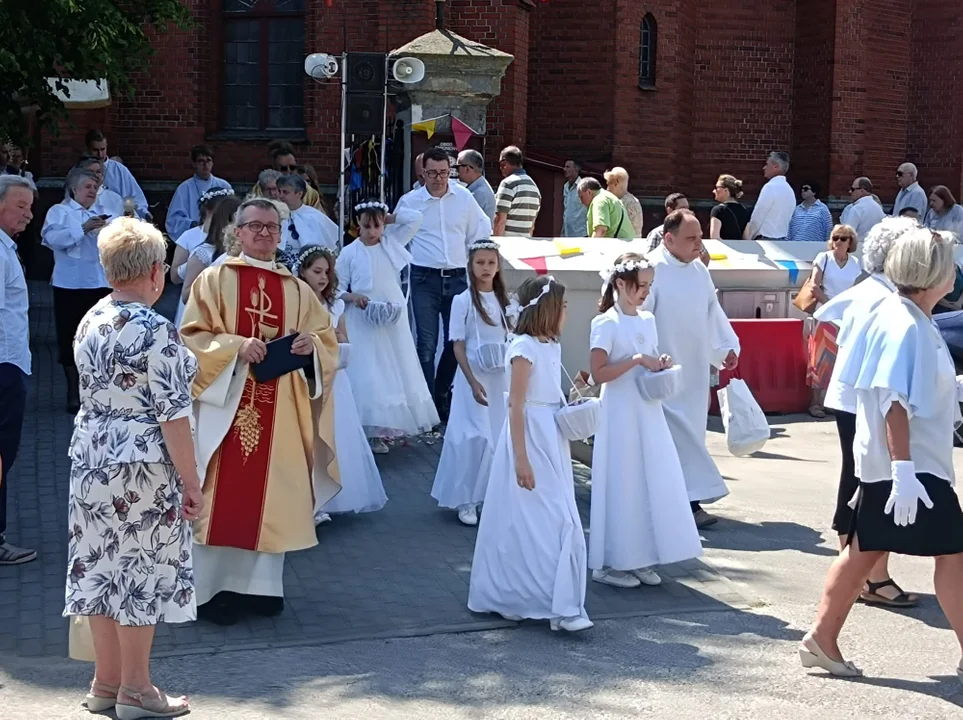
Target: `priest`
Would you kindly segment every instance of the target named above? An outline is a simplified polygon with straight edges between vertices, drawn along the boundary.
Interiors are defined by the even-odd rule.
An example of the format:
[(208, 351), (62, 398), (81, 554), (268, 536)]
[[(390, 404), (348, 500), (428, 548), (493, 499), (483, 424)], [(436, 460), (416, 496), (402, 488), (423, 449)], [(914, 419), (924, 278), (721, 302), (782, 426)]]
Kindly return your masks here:
[(193, 176), (180, 184), (173, 195), (166, 217), (165, 227), (170, 238), (176, 242), (185, 231), (200, 224), (201, 220), (199, 205), (200, 197), (210, 190), (221, 189), (233, 192), (232, 186), (226, 181), (213, 175), (214, 159), (213, 151), (207, 145), (196, 145), (191, 150), (191, 159), (195, 172)]
[(739, 341), (718, 301), (715, 288), (707, 268), (699, 259), (703, 249), (701, 224), (691, 210), (681, 209), (670, 213), (665, 220), (663, 242), (647, 256), (655, 269), (655, 280), (643, 309), (653, 312), (656, 320), (660, 352), (670, 355), (683, 369), (683, 391), (662, 405), (682, 464), (690, 503), (697, 526), (705, 527), (718, 521), (701, 507), (701, 503), (711, 503), (727, 495), (728, 490), (705, 445), (709, 391), (709, 365), (728, 370), (738, 366)]
[[(313, 292), (274, 260), (280, 237), (280, 216), (272, 201), (256, 197), (243, 203), (237, 213), (236, 232), (241, 254), (203, 272), (196, 281), (185, 310), (181, 332), (185, 343), (198, 359), (199, 370), (193, 386), (199, 472), (204, 481), (205, 510), (195, 524), (194, 568), (198, 616), (220, 624), (233, 624), (241, 614), (278, 615), (283, 609), (283, 554), (317, 545), (312, 508), (323, 505), (340, 490), (334, 450), (332, 383), (338, 362), (338, 344), (329, 315)], [(267, 342), (296, 333), (289, 352), (313, 358), (308, 371), (296, 370), (266, 382), (256, 382), (251, 368), (268, 357)], [(311, 400), (322, 399), (320, 417), (313, 417)]]

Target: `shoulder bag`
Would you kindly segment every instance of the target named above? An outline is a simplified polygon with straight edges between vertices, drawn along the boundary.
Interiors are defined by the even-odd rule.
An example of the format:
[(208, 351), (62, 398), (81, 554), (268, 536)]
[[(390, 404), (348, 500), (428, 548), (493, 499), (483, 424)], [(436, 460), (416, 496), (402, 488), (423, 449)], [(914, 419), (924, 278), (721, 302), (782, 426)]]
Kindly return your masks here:
[[(813, 274), (810, 274), (796, 296), (793, 300), (793, 305), (802, 312), (811, 315), (816, 308), (818, 301), (814, 293), (815, 285), (813, 279)], [(822, 270), (824, 276), (828, 265), (829, 257), (828, 254)]]

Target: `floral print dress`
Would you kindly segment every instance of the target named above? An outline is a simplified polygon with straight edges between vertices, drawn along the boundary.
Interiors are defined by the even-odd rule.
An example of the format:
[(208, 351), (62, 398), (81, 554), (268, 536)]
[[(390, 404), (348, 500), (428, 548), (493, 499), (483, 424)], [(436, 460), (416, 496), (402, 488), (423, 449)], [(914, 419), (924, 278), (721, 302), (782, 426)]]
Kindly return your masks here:
[(71, 463), (66, 604), (64, 615), (102, 615), (132, 626), (193, 621), (196, 617), (191, 549), (191, 528), (181, 515), (183, 484), (173, 466), (160, 429), (160, 423), (192, 416), (191, 386), (197, 371), (196, 359), (182, 343), (174, 325), (144, 304), (115, 301), (108, 296), (95, 305), (82, 320), (74, 341), (74, 354), (80, 377), (81, 409), (77, 416), (69, 451)]

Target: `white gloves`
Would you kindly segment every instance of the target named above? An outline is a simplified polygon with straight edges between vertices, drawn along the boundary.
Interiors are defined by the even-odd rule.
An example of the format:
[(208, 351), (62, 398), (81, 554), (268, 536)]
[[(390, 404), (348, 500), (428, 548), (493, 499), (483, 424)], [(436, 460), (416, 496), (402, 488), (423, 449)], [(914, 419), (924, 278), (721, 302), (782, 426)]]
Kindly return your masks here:
[(898, 526), (907, 526), (915, 523), (919, 501), (923, 502), (927, 509), (932, 509), (933, 503), (922, 484), (916, 476), (915, 467), (913, 461), (891, 461), (892, 490), (884, 509), (885, 514), (893, 513), (894, 523)]

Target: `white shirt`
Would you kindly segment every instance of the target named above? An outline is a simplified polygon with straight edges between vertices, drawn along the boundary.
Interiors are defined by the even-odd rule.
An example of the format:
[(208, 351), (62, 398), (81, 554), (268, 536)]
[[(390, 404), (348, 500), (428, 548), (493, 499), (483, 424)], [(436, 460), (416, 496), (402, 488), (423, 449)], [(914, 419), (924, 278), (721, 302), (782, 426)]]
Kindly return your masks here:
[(844, 208), (840, 217), (840, 222), (853, 228), (856, 232), (858, 238), (861, 242), (868, 232), (886, 216), (882, 208), (871, 196), (864, 196)]
[(53, 251), (54, 265), (51, 283), (54, 287), (69, 289), (89, 289), (109, 287), (97, 250), (98, 230), (85, 234), (81, 225), (98, 214), (93, 209), (87, 210), (71, 198), (49, 208), (41, 233), (42, 244)]
[(4, 231), (0, 229), (0, 364), (10, 363), (15, 365), (26, 374), (31, 374), (31, 356), (29, 348), (28, 291), (23, 272), (14, 241)]
[(831, 251), (825, 251), (817, 255), (813, 262), (813, 266), (819, 268), (823, 271), (822, 286), (824, 293), (831, 299), (852, 287), (862, 272), (859, 263), (852, 255), (848, 255), (846, 264), (841, 268), (834, 258)]
[(562, 237), (584, 237), (586, 233), (587, 213), (588, 208), (582, 203), (578, 195), (578, 186), (581, 176), (572, 183), (565, 182), (562, 189), (563, 197), (563, 216)]
[(404, 195), (397, 206), (422, 213), (422, 222), (410, 245), (413, 265), (441, 269), (464, 269), (467, 265), (467, 246), (473, 242), (491, 239), (492, 223), (467, 189), (449, 181), (448, 192), (440, 198), (432, 197), (425, 186)]
[(902, 209), (909, 207), (914, 207), (922, 220), (928, 208), (928, 200), (926, 194), (917, 181), (913, 184), (899, 191), (894, 204), (892, 216), (897, 217)]
[(322, 212), (308, 205), (303, 205), (296, 210), (291, 211), (289, 218), (282, 222), (282, 237), (280, 249), (288, 253), (298, 253), (302, 248), (312, 245), (320, 245), (332, 251), (337, 250), (339, 227)]
[(752, 212), (749, 224), (749, 239), (759, 237), (776, 240), (787, 238), (789, 225), (796, 207), (796, 197), (794, 192), (784, 176), (779, 175), (772, 178), (763, 186)]

